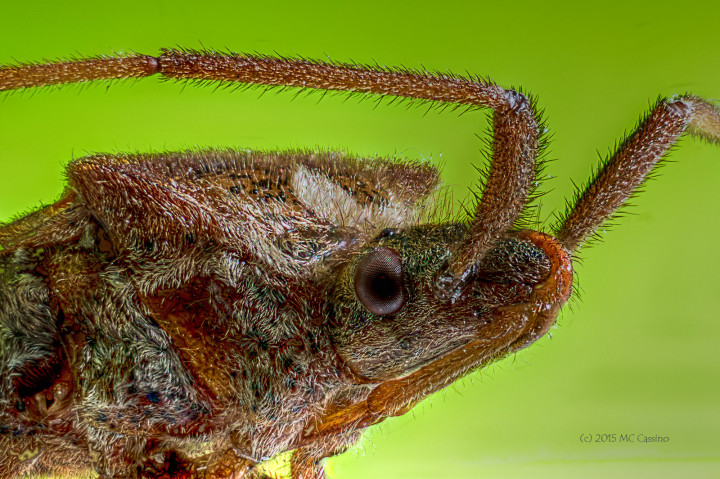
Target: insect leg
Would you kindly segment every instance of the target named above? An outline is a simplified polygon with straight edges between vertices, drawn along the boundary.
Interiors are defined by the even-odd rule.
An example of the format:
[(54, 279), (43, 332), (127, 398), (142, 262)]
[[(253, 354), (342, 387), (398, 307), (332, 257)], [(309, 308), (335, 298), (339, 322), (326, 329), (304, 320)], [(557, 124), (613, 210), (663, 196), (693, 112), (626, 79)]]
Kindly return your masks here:
[(291, 479), (324, 479), (324, 459), (341, 454), (360, 439), (362, 431), (353, 431), (349, 433), (326, 437), (310, 446), (300, 447), (293, 452), (291, 460)]
[(619, 146), (617, 150), (601, 167), (562, 218), (555, 236), (570, 250), (577, 250), (606, 220), (612, 216), (643, 182), (656, 164), (685, 132), (714, 143), (720, 143), (720, 108), (695, 96), (684, 96), (674, 100), (661, 100), (630, 136)]

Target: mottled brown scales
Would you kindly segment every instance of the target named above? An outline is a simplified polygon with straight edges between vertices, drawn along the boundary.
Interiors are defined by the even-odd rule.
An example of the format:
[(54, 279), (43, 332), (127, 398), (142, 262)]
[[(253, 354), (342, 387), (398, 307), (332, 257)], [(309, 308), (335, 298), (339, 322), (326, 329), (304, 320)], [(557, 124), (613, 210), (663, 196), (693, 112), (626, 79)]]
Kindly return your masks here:
[(690, 95), (660, 102), (602, 166), (555, 228), (556, 236), (515, 228), (537, 179), (537, 157), (543, 146), (540, 120), (527, 96), (483, 80), (417, 71), (271, 57), (167, 49), (159, 56), (104, 57), (0, 67), (0, 91), (76, 82), (158, 75), (163, 78), (330, 90), (397, 97), (493, 110), (492, 158), (473, 219), (466, 224), (441, 224), (437, 207), (440, 174), (433, 165), (392, 158), (359, 158), (340, 152), (304, 150), (279, 151), (204, 150), (142, 155), (97, 155), (73, 161), (67, 168), (68, 188), (57, 202), (0, 227), (0, 452), (0, 478), (97, 474), (101, 477), (192, 478), (263, 477), (263, 462), (291, 450), (289, 473), (293, 479), (322, 479), (324, 458), (341, 453), (357, 441), (365, 428), (406, 412), (424, 398), (473, 370), (532, 344), (548, 331), (572, 290), (572, 255), (626, 200), (679, 137), (687, 133), (720, 143), (720, 112), (715, 105)]

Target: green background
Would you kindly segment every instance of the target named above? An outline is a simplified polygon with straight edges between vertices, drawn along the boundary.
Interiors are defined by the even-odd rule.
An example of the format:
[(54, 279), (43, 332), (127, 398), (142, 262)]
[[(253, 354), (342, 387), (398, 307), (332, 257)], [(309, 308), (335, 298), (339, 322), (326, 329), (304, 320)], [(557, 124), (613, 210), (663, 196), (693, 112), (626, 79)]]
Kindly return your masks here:
[[(373, 428), (358, 448), (328, 462), (329, 478), (590, 477), (717, 477), (720, 472), (720, 320), (720, 260), (718, 256), (720, 149), (686, 138), (656, 180), (649, 183), (621, 224), (606, 235), (604, 243), (584, 251), (577, 270), (583, 295), (565, 308), (551, 337), (440, 392), (407, 415)], [(715, 2), (492, 2), (210, 2), (146, 1), (96, 5), (100, 2), (3, 2), (0, 35), (0, 63), (134, 50), (154, 55), (162, 46), (206, 47), (418, 67), (488, 75), (504, 86), (522, 86), (539, 97), (553, 135), (546, 188), (542, 215), (549, 217), (572, 191), (572, 181), (584, 182), (599, 153), (604, 154), (656, 97), (689, 91), (707, 98), (720, 98), (720, 10)], [(56, 198), (62, 190), (62, 167), (72, 158), (99, 151), (154, 151), (203, 146), (277, 147), (332, 146), (363, 154), (397, 154), (442, 162), (447, 183), (454, 185), (460, 199), (475, 179), (481, 141), (474, 134), (486, 131), (486, 118), (481, 112), (461, 116), (361, 102), (276, 95), (187, 87), (150, 79), (140, 82), (5, 95), (0, 100), (0, 216), (1, 220)], [(671, 437), (665, 444), (581, 443), (580, 435), (601, 433), (662, 435)]]

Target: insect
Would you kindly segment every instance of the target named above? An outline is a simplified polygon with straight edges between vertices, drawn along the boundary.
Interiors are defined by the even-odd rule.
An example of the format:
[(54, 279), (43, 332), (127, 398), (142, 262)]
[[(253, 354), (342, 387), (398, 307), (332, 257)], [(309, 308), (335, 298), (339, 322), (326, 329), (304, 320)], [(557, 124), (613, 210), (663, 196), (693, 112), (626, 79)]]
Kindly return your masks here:
[(522, 217), (538, 179), (538, 158), (544, 146), (543, 127), (533, 103), (523, 94), (482, 79), (416, 71), (263, 56), (174, 49), (152, 56), (101, 57), (0, 67), (0, 91), (67, 83), (158, 75), (170, 79), (351, 92), (493, 110), (492, 157), (471, 222), (443, 222), (436, 201), (440, 185), (438, 170), (430, 164), (384, 158), (360, 158), (332, 151), (201, 150), (142, 155), (97, 155), (73, 161), (67, 168), (68, 187), (58, 201), (0, 228), (0, 451), (0, 477), (95, 474), (105, 477), (263, 477), (258, 464), (288, 450), (292, 478), (323, 478), (323, 459), (340, 453), (356, 442), (364, 428), (400, 414), (470, 371), (530, 345), (546, 333), (572, 292), (572, 255), (621, 206), (679, 137), (686, 133), (720, 143), (720, 108), (692, 95), (659, 101), (577, 196), (550, 234), (522, 228)]

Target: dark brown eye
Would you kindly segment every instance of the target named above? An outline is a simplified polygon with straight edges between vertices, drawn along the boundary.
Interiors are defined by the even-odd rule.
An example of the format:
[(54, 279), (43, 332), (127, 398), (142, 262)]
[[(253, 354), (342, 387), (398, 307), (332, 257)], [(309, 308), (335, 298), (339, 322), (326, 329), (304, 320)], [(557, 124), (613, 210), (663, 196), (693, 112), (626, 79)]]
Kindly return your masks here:
[(356, 296), (367, 310), (376, 315), (388, 315), (397, 312), (403, 305), (405, 301), (403, 289), (402, 266), (400, 256), (395, 251), (388, 248), (380, 248), (369, 253), (358, 263), (354, 278), (354, 285)]

